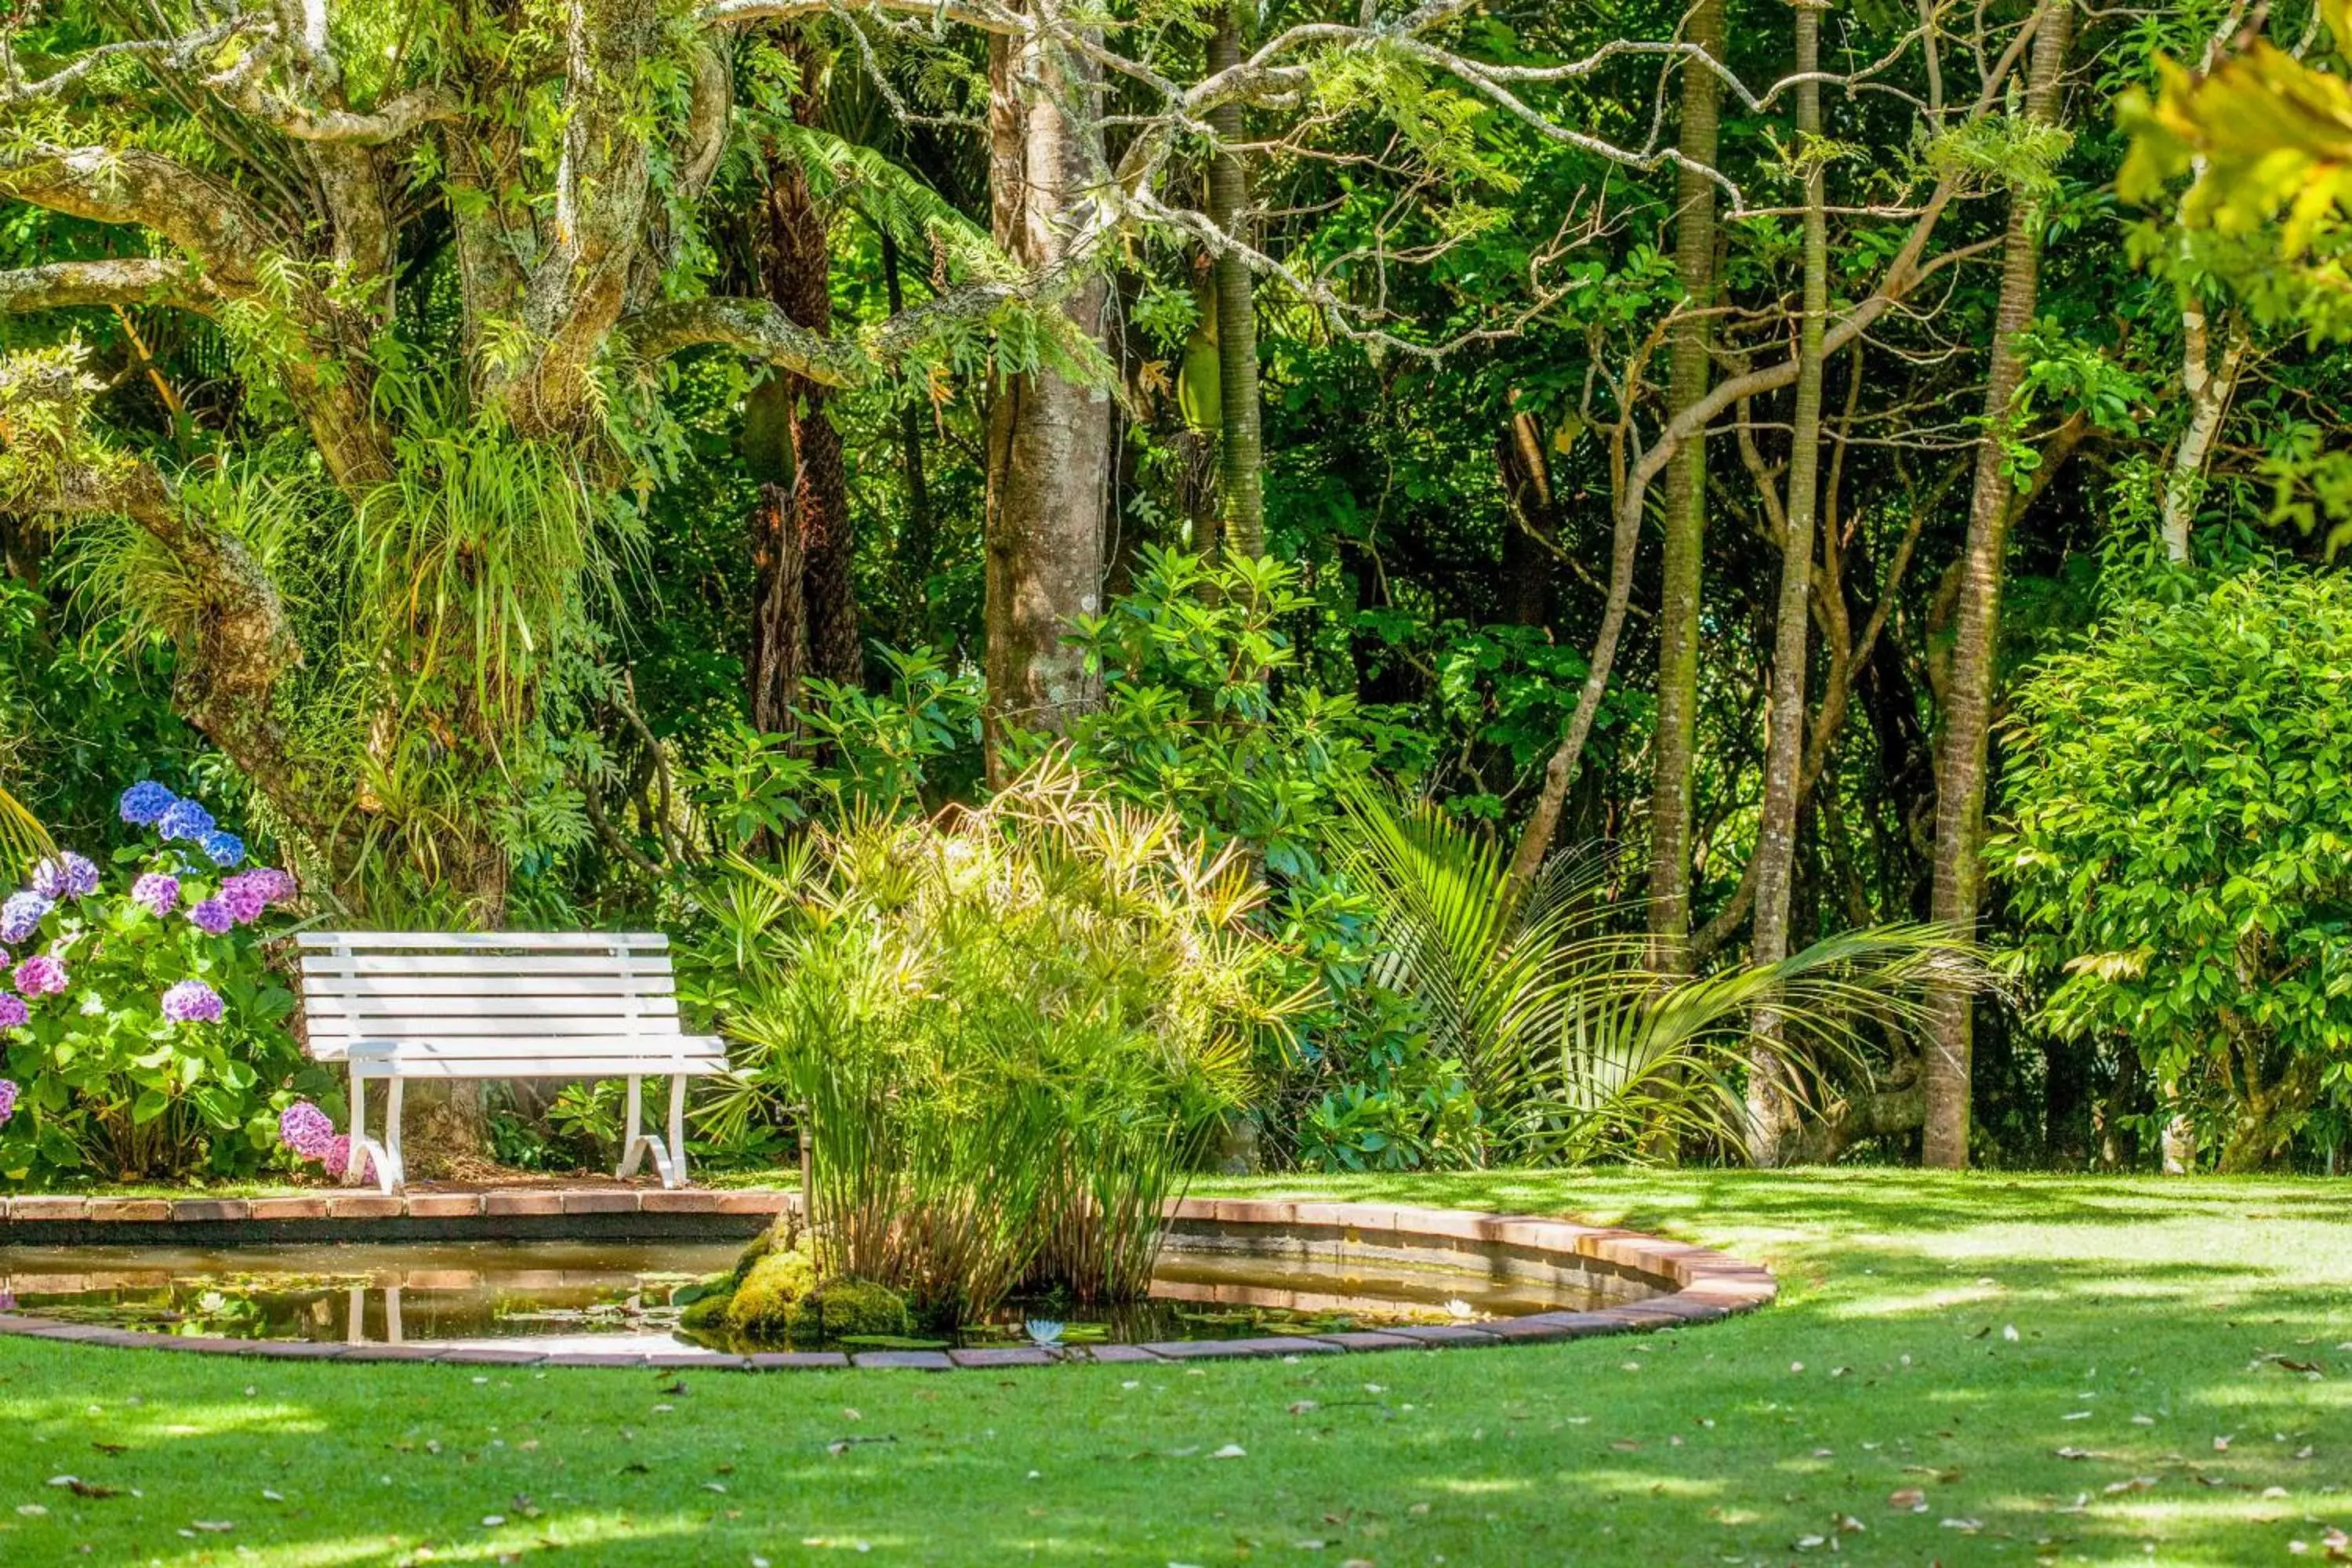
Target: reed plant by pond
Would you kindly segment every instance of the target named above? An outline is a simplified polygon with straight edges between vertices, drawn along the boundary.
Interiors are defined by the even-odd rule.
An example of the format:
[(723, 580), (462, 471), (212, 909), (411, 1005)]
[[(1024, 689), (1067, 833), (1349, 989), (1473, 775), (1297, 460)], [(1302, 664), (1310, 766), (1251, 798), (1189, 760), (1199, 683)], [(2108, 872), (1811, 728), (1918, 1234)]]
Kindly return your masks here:
[(1063, 1289), (1083, 1301), (1133, 1297), (1148, 1288), (1163, 1202), (1178, 1191), (1226, 1117), (1249, 1100), (1254, 1055), (1281, 1046), (1296, 1003), (1284, 955), (1248, 919), (1263, 892), (1237, 854), (1208, 852), (1173, 816), (1109, 801), (1050, 756), (981, 806), (914, 820), (867, 818), (811, 834), (774, 864), (737, 863), (728, 898), (748, 985), (726, 1023), (741, 1043), (741, 1110), (766, 1096), (800, 1107), (814, 1161), (814, 1243), (821, 1274), (892, 1285), (934, 1317), (982, 1313), (1024, 1285)]

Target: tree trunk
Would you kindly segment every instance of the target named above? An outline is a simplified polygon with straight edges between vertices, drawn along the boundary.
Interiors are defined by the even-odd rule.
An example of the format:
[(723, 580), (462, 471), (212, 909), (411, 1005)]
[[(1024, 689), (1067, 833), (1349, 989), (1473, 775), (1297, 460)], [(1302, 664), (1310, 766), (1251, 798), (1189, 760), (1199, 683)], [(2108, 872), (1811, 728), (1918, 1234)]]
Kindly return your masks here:
[[(1265, 552), (1256, 329), (1251, 273), (1241, 255), (1229, 248), (1215, 257), (1213, 269), (1220, 375), (1220, 483), (1225, 547), (1235, 554), (1255, 558)], [(1210, 161), (1208, 216), (1220, 231), (1239, 240), (1248, 216), (1248, 174), (1242, 153), (1230, 149), (1244, 134), (1243, 109), (1237, 101), (1212, 110), (1208, 120), (1221, 147)], [(1241, 26), (1235, 5), (1222, 7), (1207, 46), (1207, 65), (1213, 74), (1241, 63)]]
[[(1702, 431), (1685, 442), (1665, 474), (1655, 738), (1654, 742), (1648, 888), (1649, 963), (1661, 973), (1685, 973), (1689, 968), (1692, 776), (1697, 686), (1697, 649), (1706, 521), (1706, 441)], [(1686, 163), (1677, 173), (1676, 269), (1685, 311), (1669, 344), (1668, 395), (1673, 412), (1687, 408), (1706, 393), (1710, 376), (1706, 310), (1713, 302), (1717, 232), (1715, 184)], [(1721, 81), (1714, 71), (1686, 59), (1683, 72), (1680, 149), (1685, 158), (1712, 168), (1717, 154)], [(1685, 40), (1719, 58), (1724, 49), (1724, 0), (1702, 0), (1685, 25)]]
[(751, 723), (760, 731), (778, 733), (793, 727), (792, 714), (800, 702), (802, 680), (806, 669), (806, 625), (803, 595), (805, 579), (799, 531), (789, 489), (775, 483), (764, 483), (752, 512), (752, 552), (760, 585), (754, 605), (748, 664)]
[[(1963, 939), (1975, 935), (1979, 878), (1979, 848), (2005, 553), (2012, 493), (2002, 450), (2010, 407), (2024, 374), (2016, 337), (2032, 321), (2037, 299), (2041, 216), (2038, 204), (2021, 193), (2013, 197), (2003, 247), (2003, 275), (1997, 308), (1967, 535), (1960, 564), (1956, 626), (1937, 769), (1931, 917)], [(1932, 984), (1928, 994), (1927, 1106), (1922, 1160), (1929, 1166), (1961, 1169), (1968, 1162), (1970, 1113), (1972, 993), (1959, 984)], [(2054, 121), (2072, 20), (2072, 0), (2048, 0), (2039, 15), (2023, 106), (2029, 118)]]
[(2249, 344), (2245, 332), (2233, 312), (2225, 325), (2223, 346), (2217, 363), (2209, 360), (2208, 322), (2201, 304), (2193, 300), (2183, 309), (2184, 349), (2182, 388), (2189, 406), (2189, 419), (2177, 445), (2162, 492), (2159, 532), (2168, 559), (2179, 564), (2189, 562), (2190, 537), (2212, 447), (2236, 384)]
[[(1805, 733), (1812, 552), (1817, 512), (1823, 383), (1822, 340), (1827, 311), (1827, 245), (1820, 85), (1817, 79), (1822, 0), (1799, 0), (1795, 20), (1797, 153), (1804, 167), (1802, 312), (1771, 682), (1764, 787), (1756, 854), (1753, 958), (1758, 964), (1778, 963), (1789, 952), (1791, 888)], [(1780, 1042), (1783, 1020), (1769, 1008), (1759, 1010), (1748, 1087), (1749, 1157), (1759, 1167), (1779, 1164), (1799, 1121)]]
[[(855, 541), (842, 442), (826, 411), (830, 389), (804, 378), (778, 371), (789, 414), (792, 526), (797, 531), (802, 580), (791, 587), (772, 578), (763, 581), (758, 619), (764, 626), (777, 623), (781, 607), (768, 602), (779, 595), (797, 594), (806, 631), (806, 674), (854, 686), (863, 679), (863, 655), (854, 578)], [(829, 234), (799, 164), (771, 151), (761, 222), (761, 275), (763, 290), (794, 324), (829, 335), (831, 312)], [(793, 110), (802, 124), (814, 123), (821, 110), (820, 57), (804, 43), (796, 43), (803, 75)]]
[[(1108, 395), (1044, 369), (999, 378), (990, 405), (985, 558), (985, 736), (991, 781), (1002, 782), (1009, 767), (1007, 743), (1017, 731), (1059, 731), (1094, 700), (1094, 683), (1066, 637), (1075, 617), (1099, 610), (1110, 427)], [(1101, 163), (1101, 152), (1062, 110), (1064, 95), (1099, 92), (1095, 74), (1032, 35), (991, 39), (991, 182), (995, 240), (1022, 266), (1041, 271), (1055, 267), (1066, 253), (1073, 216)], [(1100, 337), (1105, 288), (1097, 278), (1072, 293), (1062, 307), (1083, 333)], [(1059, 5), (1062, 0), (1028, 0), (1034, 12)]]
[[(906, 525), (899, 541), (898, 557), (911, 598), (925, 613), (919, 617), (928, 631), (929, 580), (935, 564), (936, 539), (922, 447), (922, 412), (911, 399), (899, 408), (899, 437), (907, 496)], [(881, 236), (881, 254), (888, 308), (894, 318), (905, 310), (898, 247), (886, 229)]]

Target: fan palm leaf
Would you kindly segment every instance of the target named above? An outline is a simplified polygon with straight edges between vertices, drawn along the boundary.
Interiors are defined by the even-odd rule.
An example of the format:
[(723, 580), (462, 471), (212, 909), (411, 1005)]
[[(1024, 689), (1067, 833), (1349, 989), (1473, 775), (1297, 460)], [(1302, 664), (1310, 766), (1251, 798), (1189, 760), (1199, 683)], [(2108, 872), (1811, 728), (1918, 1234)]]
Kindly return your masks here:
[[(1383, 946), (1376, 978), (1416, 1001), (1439, 1048), (1460, 1060), (1501, 1152), (1583, 1162), (1693, 1142), (1738, 1150), (1746, 1112), (1742, 1088), (1755, 1049), (1776, 1049), (1801, 1095), (1826, 1062), (1856, 1056), (1865, 1023), (1901, 1027), (1916, 1019), (1918, 984), (1933, 969), (1968, 963), (1968, 948), (1931, 925), (1899, 925), (1839, 933), (1782, 961), (1686, 979), (1650, 970), (1640, 936), (1610, 928), (1609, 855), (1591, 848), (1554, 857), (1523, 900), (1509, 899), (1507, 858), (1495, 840), (1425, 803), (1405, 807), (1367, 790), (1345, 803), (1354, 832), (1339, 858), (1352, 884), (1372, 900)], [(1761, 1007), (1784, 1020), (1776, 1037), (1758, 1037), (1748, 1024)]]

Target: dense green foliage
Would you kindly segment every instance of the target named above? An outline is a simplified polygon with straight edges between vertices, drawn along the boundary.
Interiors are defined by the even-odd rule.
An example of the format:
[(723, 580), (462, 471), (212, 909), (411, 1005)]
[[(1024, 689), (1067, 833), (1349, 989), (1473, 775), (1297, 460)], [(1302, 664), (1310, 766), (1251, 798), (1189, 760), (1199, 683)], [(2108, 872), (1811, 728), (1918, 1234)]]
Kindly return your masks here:
[[(322, 3), (317, 39), (268, 15), (58, 0), (11, 24), (0, 162), (0, 784), (91, 853), (126, 845), (106, 781), (147, 773), (233, 810), (330, 920), (408, 924), (665, 925), (682, 935), (694, 1009), (727, 1017), (758, 896), (721, 867), (983, 798), (1055, 742), (1095, 790), (1157, 813), (1262, 879), (1251, 921), (1303, 996), (1286, 1058), (1257, 1064), (1244, 1121), (1262, 1159), (1345, 1170), (1465, 1164), (1514, 1140), (1520, 1111), (1423, 988), (1402, 984), (1346, 798), (1370, 780), (1512, 837), (1553, 788), (1546, 765), (1587, 709), (1549, 843), (1614, 846), (1590, 890), (1595, 931), (1617, 942), (1656, 923), (1657, 847), (1687, 881), (1688, 937), (1644, 943), (1641, 971), (1741, 975), (1768, 851), (1769, 696), (1785, 622), (1808, 655), (1784, 887), (1789, 952), (1929, 918), (1940, 881), (1977, 889), (1977, 825), (1938, 819), (1956, 693), (1986, 663), (1989, 762), (1963, 795), (2025, 845), (2063, 815), (2041, 705), (2165, 556), (2210, 584), (2330, 577), (2352, 513), (2342, 321), (2341, 15), (2304, 0), (2254, 11), (2198, 0), (2129, 14), (2027, 0), (1962, 12), (1844, 8), (1816, 145), (1796, 129), (1790, 11), (1727, 0), (1704, 288), (1688, 277), (1675, 146), (1696, 77), (1685, 6), (1265, 5), (1239, 26), (1272, 76), (1210, 102), (1212, 7), (1139, 0), (1087, 12), (1105, 184), (1036, 213), (987, 133), (1045, 76), (988, 68), (1014, 37), (1070, 54), (1053, 5), (879, 4), (817, 16), (627, 1)], [(2074, 910), (2036, 878), (2107, 875), (2085, 862), (1982, 880), (1979, 934), (2014, 979), (1974, 1002), (1974, 1157), (1999, 1164), (2140, 1165), (2186, 1096), (2216, 1157), (2326, 1163), (2352, 1092), (2326, 1070), (2274, 1115), (2217, 1037), (2219, 1012), (2128, 1013), (2115, 955), (2180, 942), (2154, 900)], [(1891, 1015), (1801, 1042), (1814, 1156), (1899, 1161), (1920, 1148), (1918, 1031)], [(1050, 586), (1007, 565), (1084, 493), (1103, 501), (1099, 571), (1053, 609), (1091, 685), (1064, 713), (1003, 712), (982, 671)], [(1257, 359), (1266, 555), (1227, 556), (1218, 266), (1245, 245)], [(1778, 594), (1798, 447), (1794, 378), (1807, 173), (1827, 184), (1817, 545), (1801, 598)], [(1019, 516), (1006, 428), (1058, 376), (1108, 426), (1100, 473)], [(1695, 599), (1668, 580), (1675, 342), (1701, 330), (1708, 412)], [(537, 1166), (596, 1160), (618, 1131), (611, 1088), (497, 1106), (487, 1125), (500, 1159)], [(796, 1124), (774, 1094), (697, 1102), (700, 1156), (779, 1159)], [(2269, 865), (2310, 931), (2342, 914), (2318, 844)], [(1211, 126), (1248, 167), (1234, 235), (1210, 223)], [(2020, 331), (2000, 331), (2012, 212), (2039, 262)], [(1727, 1110), (1746, 1073), (1729, 1036), (1708, 1073), (1660, 1072)], [(1729, 1151), (1680, 1107), (1646, 1152), (1715, 1159)], [(2245, 636), (2295, 641), (2294, 597), (2247, 589)], [(2072, 22), (2044, 113), (2027, 104), (2032, 40)], [(2316, 767), (2319, 731), (2270, 726), (2266, 768)], [(1688, 779), (1668, 777), (1675, 707), (1690, 714)], [(1969, 563), (1990, 516), (2006, 531), (1988, 581)], [(1982, 388), (2014, 350), (2017, 393), (1985, 411)], [(1099, 333), (1065, 309), (1087, 289), (1103, 298)], [(1057, 260), (1022, 249), (1024, 232), (1082, 247)]]
[(2258, 1167), (2288, 1144), (2327, 1095), (2340, 1094), (2352, 1076), (2352, 585), (2334, 575), (2253, 571), (2209, 584), (2158, 583), (2169, 595), (2129, 600), (2103, 619), (2084, 647), (2042, 664), (2021, 693), (2007, 797), (2010, 829), (1989, 851), (2010, 884), (2031, 955), (2065, 974), (2044, 1006), (2052, 1028), (2093, 1047), (2122, 1046), (2183, 1107), (2221, 1136), (2224, 1168)]

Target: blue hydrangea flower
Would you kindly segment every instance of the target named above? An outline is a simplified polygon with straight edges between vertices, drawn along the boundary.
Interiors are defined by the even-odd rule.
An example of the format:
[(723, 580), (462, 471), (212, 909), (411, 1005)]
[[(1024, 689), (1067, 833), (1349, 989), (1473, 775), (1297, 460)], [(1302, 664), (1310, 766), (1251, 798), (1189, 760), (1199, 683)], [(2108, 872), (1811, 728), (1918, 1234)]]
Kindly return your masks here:
[(126, 824), (142, 826), (153, 826), (179, 800), (169, 788), (151, 780), (135, 783), (123, 792), (119, 802), (120, 816)]
[(240, 863), (246, 855), (246, 845), (240, 837), (225, 830), (216, 830), (205, 836), (200, 842), (200, 848), (217, 867), (229, 868)]
[(155, 826), (164, 838), (200, 843), (215, 830), (215, 819), (200, 804), (185, 799), (177, 799), (157, 819)]
[(41, 921), (54, 907), (54, 901), (34, 891), (20, 891), (7, 898), (0, 907), (0, 941), (12, 944), (24, 942), (37, 931)]

